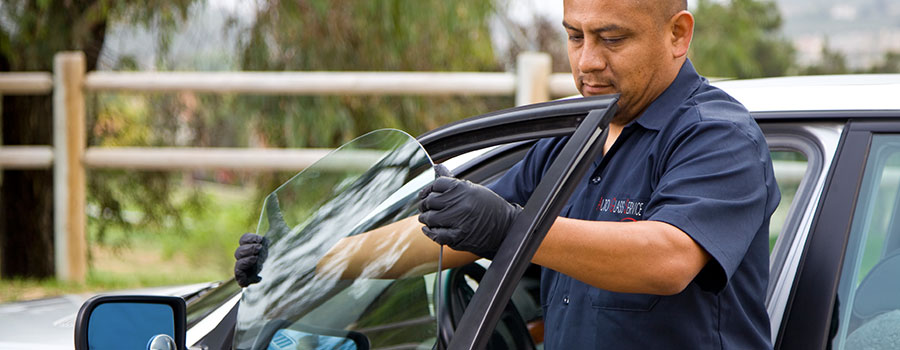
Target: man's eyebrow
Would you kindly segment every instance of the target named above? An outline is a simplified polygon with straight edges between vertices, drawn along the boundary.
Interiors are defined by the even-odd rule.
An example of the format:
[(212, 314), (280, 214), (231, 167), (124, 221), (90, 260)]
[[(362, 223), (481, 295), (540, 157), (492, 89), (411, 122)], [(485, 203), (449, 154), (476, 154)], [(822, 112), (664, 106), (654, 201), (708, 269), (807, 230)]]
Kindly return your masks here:
[(567, 29), (574, 31), (579, 31), (579, 32), (581, 31), (570, 24), (563, 20), (562, 23), (563, 27), (564, 27)]
[(623, 31), (626, 29), (623, 27), (615, 24), (611, 24), (599, 28), (593, 29), (589, 31), (595, 34), (601, 34), (605, 32), (616, 31)]
[[(611, 31), (618, 31), (626, 29), (616, 24), (611, 24), (598, 28), (589, 30), (591, 33), (600, 34)], [(563, 20), (562, 25), (567, 29), (578, 32), (581, 32), (582, 30), (575, 27)]]

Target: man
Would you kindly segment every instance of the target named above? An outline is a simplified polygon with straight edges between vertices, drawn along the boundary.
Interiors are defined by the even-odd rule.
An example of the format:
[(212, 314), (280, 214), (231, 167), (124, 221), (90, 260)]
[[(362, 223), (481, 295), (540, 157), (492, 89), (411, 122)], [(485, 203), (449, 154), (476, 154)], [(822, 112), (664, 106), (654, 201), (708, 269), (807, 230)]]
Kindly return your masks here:
[[(768, 275), (768, 223), (780, 197), (763, 135), (744, 107), (719, 90), (709, 86), (686, 58), (695, 21), (682, 0), (564, 0), (564, 26), (568, 34), (568, 56), (577, 87), (584, 96), (617, 93), (621, 95), (602, 158), (596, 160), (543, 241), (532, 261), (543, 266), (542, 291), (546, 349), (706, 348), (753, 349), (771, 348), (769, 323), (764, 304)], [(521, 210), (510, 202), (523, 205), (567, 138), (538, 141), (525, 158), (489, 188), (501, 197), (492, 196), (486, 188), (447, 178), (438, 178), (426, 194), (420, 219), (432, 240), (489, 257), (503, 239), (496, 237)]]
[[(741, 105), (699, 76), (686, 56), (695, 23), (683, 0), (564, 0), (564, 26), (568, 34), (568, 52), (575, 83), (583, 96), (620, 93), (619, 108), (612, 122), (602, 158), (595, 161), (543, 241), (532, 261), (543, 267), (541, 295), (545, 324), (545, 349), (709, 348), (748, 349), (771, 348), (768, 317), (764, 305), (768, 273), (768, 223), (780, 198), (763, 133)], [(568, 138), (541, 139), (523, 159), (496, 182), (486, 187), (442, 176), (423, 191), (420, 221), (428, 238), (451, 247), (444, 259), (458, 265), (479, 257), (493, 257), (508, 228)]]

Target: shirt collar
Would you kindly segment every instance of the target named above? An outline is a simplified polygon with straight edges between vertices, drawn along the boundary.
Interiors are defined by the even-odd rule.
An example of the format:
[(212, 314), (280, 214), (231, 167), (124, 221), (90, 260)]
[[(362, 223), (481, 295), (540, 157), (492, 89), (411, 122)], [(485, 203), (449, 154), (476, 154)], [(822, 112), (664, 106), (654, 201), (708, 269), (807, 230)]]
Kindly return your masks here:
[(701, 84), (706, 82), (706, 79), (700, 76), (696, 71), (688, 58), (684, 63), (675, 79), (661, 95), (654, 100), (636, 120), (628, 124), (637, 123), (645, 128), (659, 131), (671, 118), (672, 114), (699, 88)]

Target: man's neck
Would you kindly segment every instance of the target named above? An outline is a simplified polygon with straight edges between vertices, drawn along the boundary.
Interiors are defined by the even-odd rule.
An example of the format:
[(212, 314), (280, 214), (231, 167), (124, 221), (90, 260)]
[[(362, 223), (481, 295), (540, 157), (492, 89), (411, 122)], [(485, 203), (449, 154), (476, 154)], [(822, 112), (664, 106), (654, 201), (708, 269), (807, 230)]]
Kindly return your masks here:
[[(629, 117), (625, 117), (617, 115), (609, 125), (609, 132), (607, 140), (604, 146), (603, 154), (605, 154), (614, 144), (626, 125), (635, 119), (641, 116), (649, 105), (649, 103), (634, 115)], [(676, 59), (675, 64), (671, 65), (671, 69), (666, 75), (665, 79), (668, 83), (662, 88), (658, 92), (651, 102), (654, 101), (674, 82), (686, 61), (686, 57), (683, 57)]]
[(615, 123), (610, 123), (609, 128), (608, 126), (609, 131), (606, 142), (603, 148), (603, 154), (606, 154), (611, 148), (614, 144), (617, 139), (621, 134), (624, 128), (624, 125)]

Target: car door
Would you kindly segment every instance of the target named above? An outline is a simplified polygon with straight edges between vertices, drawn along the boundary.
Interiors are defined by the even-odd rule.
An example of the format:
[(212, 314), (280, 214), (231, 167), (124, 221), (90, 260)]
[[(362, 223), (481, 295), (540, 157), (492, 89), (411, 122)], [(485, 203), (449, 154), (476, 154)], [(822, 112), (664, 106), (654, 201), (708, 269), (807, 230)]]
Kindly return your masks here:
[(897, 258), (900, 246), (900, 222), (898, 212), (900, 175), (900, 121), (892, 118), (850, 120), (845, 127), (811, 230), (804, 246), (776, 342), (776, 348), (785, 349), (803, 348), (818, 349), (895, 348), (900, 336), (897, 319), (900, 312), (900, 263)]
[[(569, 196), (590, 165), (589, 161), (599, 155), (607, 133), (605, 129), (614, 114), (617, 96), (601, 96), (573, 101), (563, 101), (547, 105), (567, 109), (570, 117), (573, 113), (578, 124), (566, 145), (550, 167), (526, 204), (523, 211), (510, 226), (506, 239), (486, 272), (450, 340), (449, 349), (480, 349), (485, 347), (517, 284), (547, 231)], [(487, 130), (497, 126), (496, 122), (492, 125), (485, 126), (471, 120), (467, 122), (473, 130), (467, 130), (468, 134), (475, 137), (464, 141), (456, 148), (444, 141), (443, 146), (448, 149), (460, 149), (475, 144), (481, 147), (488, 146), (480, 143), (512, 142), (537, 136), (547, 137), (546, 130), (536, 129), (531, 133), (513, 134), (501, 128), (495, 129), (489, 138), (480, 140), (478, 129)], [(538, 121), (558, 122), (549, 115), (531, 107), (526, 110), (532, 115), (517, 115), (516, 110), (508, 111), (504, 114), (515, 119), (516, 127), (521, 130), (522, 126)], [(431, 134), (420, 137), (420, 142), (428, 149)], [(573, 107), (588, 106), (584, 103), (594, 104), (588, 110), (582, 109), (576, 113)], [(441, 132), (447, 133), (455, 131), (452, 125)], [(443, 155), (438, 152), (430, 152), (435, 159)], [(505, 135), (516, 135), (516, 139), (506, 139)], [(546, 112), (559, 113), (551, 109)]]
[(840, 121), (795, 122), (785, 123), (783, 114), (766, 113), (755, 115), (765, 136), (770, 150), (777, 182), (782, 195), (781, 202), (771, 218), (770, 227), (770, 276), (766, 299), (767, 310), (770, 317), (773, 344), (778, 333), (802, 253), (826, 182), (828, 170), (831, 166), (844, 123)]

